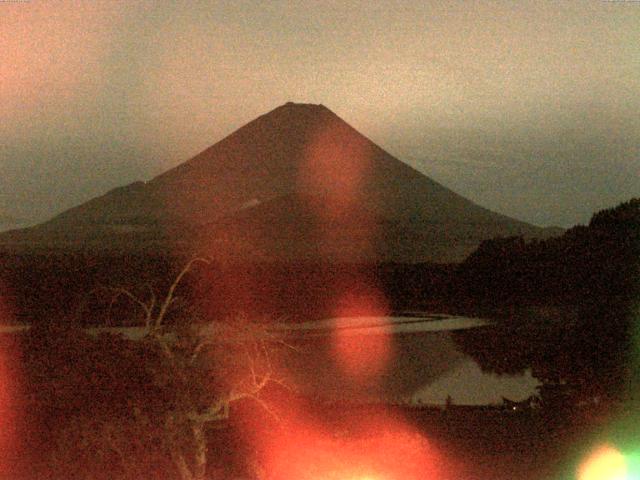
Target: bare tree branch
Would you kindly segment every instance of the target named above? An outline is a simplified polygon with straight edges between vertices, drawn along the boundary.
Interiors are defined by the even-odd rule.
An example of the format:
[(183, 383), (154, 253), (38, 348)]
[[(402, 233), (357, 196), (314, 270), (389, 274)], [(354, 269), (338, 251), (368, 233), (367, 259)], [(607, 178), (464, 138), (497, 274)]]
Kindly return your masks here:
[[(285, 379), (277, 377), (274, 365), (273, 348), (281, 346), (296, 349), (282, 340), (282, 335), (268, 331), (265, 323), (256, 323), (243, 316), (236, 322), (211, 323), (205, 327), (193, 324), (193, 319), (187, 316), (186, 329), (179, 329), (166, 324), (167, 313), (184, 307), (184, 299), (177, 295), (178, 288), (196, 263), (210, 264), (209, 258), (197, 257), (189, 261), (175, 277), (164, 296), (159, 299), (151, 285), (145, 284), (149, 291), (146, 300), (125, 288), (105, 288), (113, 294), (112, 304), (122, 295), (141, 308), (144, 313), (145, 340), (163, 356), (160, 364), (151, 366), (154, 375), (172, 375), (187, 392), (178, 403), (163, 415), (163, 439), (172, 461), (182, 480), (204, 480), (207, 462), (207, 438), (204, 430), (228, 419), (231, 405), (243, 399), (250, 399), (263, 409), (273, 418), (280, 422), (279, 416), (260, 395), (271, 382), (289, 388)], [(203, 374), (209, 375), (211, 371), (217, 372), (221, 390), (212, 391), (210, 399), (199, 397), (190, 398), (188, 392), (193, 386), (194, 379)], [(190, 435), (187, 443), (178, 441), (185, 434)], [(118, 451), (116, 446), (112, 449), (120, 459), (123, 451)]]
[(154, 328), (159, 328), (163, 321), (169, 307), (174, 300), (175, 291), (182, 281), (185, 275), (190, 271), (194, 264), (199, 262), (207, 264), (210, 264), (210, 260), (203, 257), (195, 257), (189, 261), (176, 277), (172, 283), (162, 304), (154, 323)]

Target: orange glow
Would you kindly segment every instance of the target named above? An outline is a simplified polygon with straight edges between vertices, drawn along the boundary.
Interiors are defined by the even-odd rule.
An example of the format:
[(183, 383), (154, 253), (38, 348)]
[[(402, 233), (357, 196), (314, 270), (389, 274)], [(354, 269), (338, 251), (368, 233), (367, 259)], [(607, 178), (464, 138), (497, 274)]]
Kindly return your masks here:
[(319, 419), (310, 414), (305, 402), (287, 400), (286, 404), (275, 405), (271, 404), (272, 410), (278, 414), (280, 421), (275, 424), (260, 418), (256, 409), (246, 413), (250, 416), (240, 422), (240, 431), (249, 448), (255, 455), (255, 464), (264, 475), (271, 480), (406, 480), (456, 478), (456, 466), (440, 448), (400, 418), (391, 417), (382, 410), (367, 410), (366, 414), (350, 417), (333, 425), (322, 412)]
[(388, 314), (388, 308), (383, 294), (374, 287), (360, 283), (344, 290), (347, 292), (338, 300), (334, 315), (336, 319), (332, 332), (332, 341), (334, 360), (342, 371), (356, 380), (365, 381), (373, 381), (383, 372), (391, 358), (392, 348), (390, 332), (388, 323), (381, 326), (378, 333), (364, 336), (356, 331), (343, 325), (341, 319), (348, 319), (349, 317), (365, 315), (382, 319)]
[(269, 478), (275, 480), (295, 479), (306, 480), (385, 480), (440, 479), (452, 473), (451, 466), (443, 454), (421, 435), (399, 421), (387, 418), (381, 415), (378, 419), (368, 421), (366, 425), (350, 425), (349, 433), (344, 436), (335, 436), (309, 423), (294, 423), (272, 436), (265, 449), (263, 463), (265, 470), (269, 472)]
[(595, 450), (579, 468), (578, 480), (627, 480), (627, 465), (623, 454), (613, 447), (605, 445)]
[(372, 167), (369, 145), (364, 138), (360, 138), (349, 131), (345, 131), (347, 127), (340, 122), (328, 122), (314, 134), (307, 144), (306, 151), (299, 173), (299, 188), (302, 193), (313, 192), (320, 192), (326, 195), (326, 204), (319, 206), (318, 213), (327, 220), (345, 213), (357, 206), (364, 196), (367, 176)]
[(77, 98), (91, 98), (101, 91), (105, 84), (101, 58), (108, 50), (112, 36), (112, 22), (104, 22), (105, 18), (117, 20), (121, 6), (100, 2), (65, 3), (61, 2), (17, 2), (2, 4), (2, 20), (0, 26), (0, 101), (6, 121), (14, 116), (38, 115), (54, 102), (56, 110), (64, 111), (69, 109), (70, 101)]
[(359, 380), (363, 380), (372, 379), (385, 369), (390, 352), (388, 335), (383, 334), (369, 335), (365, 338), (338, 328), (334, 330), (333, 341), (336, 361), (345, 373)]
[(310, 208), (314, 212), (320, 235), (319, 250), (326, 259), (347, 258), (351, 261), (369, 257), (372, 252), (376, 232), (372, 214), (365, 207), (371, 201), (367, 197), (367, 187), (372, 168), (370, 146), (365, 139), (353, 134), (346, 125), (334, 118), (329, 118), (311, 135), (307, 142), (297, 175), (297, 190), (303, 195), (309, 195)]
[[(16, 356), (14, 345), (17, 336), (11, 334), (1, 334), (0, 339), (0, 476), (3, 478), (12, 471), (12, 466), (17, 455), (18, 435), (17, 393)], [(6, 325), (10, 323), (10, 312), (0, 296), (0, 324)]]
[(6, 363), (6, 352), (0, 350), (0, 473), (7, 471), (7, 457), (10, 453), (10, 449), (12, 444), (12, 438), (11, 431), (14, 426), (13, 412), (11, 406), (11, 380), (9, 377), (9, 370)]

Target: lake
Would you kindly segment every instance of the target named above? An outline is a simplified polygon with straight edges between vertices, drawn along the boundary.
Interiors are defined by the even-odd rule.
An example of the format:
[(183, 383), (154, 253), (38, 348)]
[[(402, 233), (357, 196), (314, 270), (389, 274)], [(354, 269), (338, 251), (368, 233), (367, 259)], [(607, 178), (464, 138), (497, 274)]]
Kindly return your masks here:
[[(268, 330), (295, 348), (283, 350), (279, 358), (280, 365), (301, 393), (329, 402), (382, 403), (386, 402), (438, 406), (445, 405), (448, 401), (456, 405), (497, 405), (503, 403), (503, 397), (515, 401), (521, 401), (535, 394), (540, 383), (527, 371), (520, 375), (496, 375), (483, 372), (475, 360), (463, 352), (455, 340), (454, 333), (479, 328), (493, 328), (489, 320), (469, 317), (433, 314), (420, 316), (402, 315), (383, 317), (354, 317), (334, 318), (294, 324), (278, 323)], [(146, 331), (140, 327), (95, 327), (86, 329), (92, 334), (104, 332), (121, 334), (132, 339), (142, 338)], [(28, 325), (0, 326), (0, 333), (13, 333), (29, 329)], [(216, 325), (203, 328), (203, 334), (211, 334)]]

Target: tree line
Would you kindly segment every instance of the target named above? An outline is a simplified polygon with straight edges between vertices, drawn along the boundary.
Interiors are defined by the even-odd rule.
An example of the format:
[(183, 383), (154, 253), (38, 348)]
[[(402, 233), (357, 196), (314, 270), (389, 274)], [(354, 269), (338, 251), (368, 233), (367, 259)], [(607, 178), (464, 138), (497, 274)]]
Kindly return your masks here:
[(531, 367), (535, 376), (547, 383), (570, 384), (584, 394), (611, 396), (623, 392), (632, 377), (639, 325), (638, 304), (640, 289), (640, 199), (632, 199), (615, 207), (595, 213), (588, 224), (573, 227), (560, 236), (544, 240), (525, 241), (522, 237), (497, 238), (485, 241), (457, 268), (455, 285), (458, 302), (464, 310), (496, 319), (497, 328), (459, 337), (461, 343), (487, 370), (500, 373), (515, 373)]

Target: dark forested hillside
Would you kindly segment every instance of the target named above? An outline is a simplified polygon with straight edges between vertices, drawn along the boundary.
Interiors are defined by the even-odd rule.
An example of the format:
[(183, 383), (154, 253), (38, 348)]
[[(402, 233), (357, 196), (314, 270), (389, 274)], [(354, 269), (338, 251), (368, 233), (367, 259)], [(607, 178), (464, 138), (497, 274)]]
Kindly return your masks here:
[(620, 304), (631, 297), (637, 288), (638, 258), (640, 251), (640, 199), (635, 199), (615, 207), (595, 213), (588, 226), (577, 226), (566, 231), (564, 235), (544, 240), (525, 241), (522, 237), (497, 238), (486, 241), (460, 265), (459, 275), (464, 293), (479, 304), (488, 307), (496, 307), (511, 303), (552, 303), (561, 304), (614, 302)]
[(583, 388), (610, 393), (620, 390), (631, 374), (634, 338), (637, 334), (637, 310), (640, 288), (640, 198), (594, 214), (588, 226), (576, 226), (557, 238), (527, 242), (520, 237), (500, 238), (486, 241), (459, 266), (456, 281), (460, 302), (468, 309), (498, 318), (500, 328), (490, 333), (480, 333), (474, 338), (463, 339), (467, 349), (480, 359), (485, 368), (499, 372), (515, 372), (531, 366), (537, 377), (552, 382), (574, 382)]

